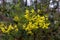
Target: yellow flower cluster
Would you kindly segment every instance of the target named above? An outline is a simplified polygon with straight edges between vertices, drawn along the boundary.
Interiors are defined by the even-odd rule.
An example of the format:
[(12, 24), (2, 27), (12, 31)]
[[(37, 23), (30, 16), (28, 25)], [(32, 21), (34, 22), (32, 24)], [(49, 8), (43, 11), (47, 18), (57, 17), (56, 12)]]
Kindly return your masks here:
[(27, 19), (29, 19), (29, 10), (26, 10), (25, 14), (26, 12), (25, 17)]
[(41, 13), (41, 10), (39, 9), (36, 11), (39, 13)]
[[(34, 12), (36, 11), (32, 10), (30, 11), (32, 12), (31, 14), (29, 10), (26, 10), (24, 18), (25, 17), (29, 22), (24, 24), (23, 27), (24, 30), (27, 31), (29, 32), (27, 33), (31, 33), (32, 30), (40, 28), (44, 29), (48, 29), (48, 26), (50, 25), (49, 21), (48, 23), (46, 22), (50, 20), (48, 20), (48, 15), (44, 15), (42, 16)], [(40, 12), (40, 10), (37, 11)], [(33, 15), (33, 13), (34, 13), (34, 14)]]
[(3, 23), (0, 23), (0, 30), (4, 33), (8, 33), (9, 35), (10, 31), (15, 30), (17, 33), (18, 29), (16, 24), (13, 24), (15, 25), (9, 24), (8, 26)]
[(33, 14), (35, 12), (33, 8), (31, 11)]
[(20, 19), (17, 15), (15, 16), (14, 16), (13, 20), (16, 21), (20, 21)]

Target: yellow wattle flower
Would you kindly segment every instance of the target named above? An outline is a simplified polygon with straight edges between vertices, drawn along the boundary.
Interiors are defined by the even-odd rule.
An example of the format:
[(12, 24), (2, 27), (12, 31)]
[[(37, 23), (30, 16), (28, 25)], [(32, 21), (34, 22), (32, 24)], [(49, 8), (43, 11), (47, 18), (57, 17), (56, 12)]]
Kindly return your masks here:
[(39, 27), (43, 27), (44, 24), (43, 23), (39, 23)]
[(26, 27), (25, 30), (26, 31), (30, 30), (30, 28), (28, 27)]
[(18, 25), (14, 24), (14, 28), (17, 28), (17, 26)]
[(20, 21), (20, 18), (17, 16), (16, 16), (12, 19), (15, 21)]
[(40, 18), (40, 15), (37, 15), (37, 18)]
[(4, 27), (7, 31), (8, 27), (7, 26)]
[(37, 21), (34, 19), (37, 19), (37, 16), (35, 15), (34, 14), (30, 20)]
[(10, 24), (8, 29), (14, 29), (12, 25)]
[(41, 10), (39, 9), (36, 11), (39, 13), (41, 13)]
[[(45, 24), (43, 24), (47, 21), (50, 21), (48, 19), (48, 15), (44, 15), (42, 16), (38, 14), (33, 10), (35, 9), (30, 10), (32, 11), (26, 10), (25, 15), (24, 15), (27, 21), (28, 21), (28, 25), (26, 22), (24, 26), (23, 24), (23, 28), (26, 32), (27, 30), (29, 34), (30, 33), (33, 31), (31, 30), (38, 29), (39, 27), (43, 29), (45, 29), (43, 28), (48, 29), (48, 27), (50, 24), (49, 23)], [(41, 13), (41, 10), (38, 9), (37, 12), (40, 13)], [(31, 12), (33, 13), (30, 13)], [(36, 13), (36, 14), (35, 15), (35, 13)], [(31, 32), (29, 32), (29, 31), (30, 31)]]
[(25, 16), (26, 19), (29, 19), (29, 15), (27, 13)]
[(37, 25), (33, 24), (32, 27), (32, 29), (37, 29), (39, 27)]
[(29, 10), (26, 10), (25, 13), (29, 13)]
[(23, 27), (24, 30), (26, 28), (26, 24), (24, 24)]
[(33, 8), (31, 11), (33, 14), (35, 12)]
[(48, 15), (46, 13), (45, 18), (47, 21), (48, 19)]
[(4, 23), (1, 23), (0, 25), (1, 27), (4, 26)]
[(43, 16), (39, 18), (42, 20), (45, 20), (45, 17)]
[(16, 28), (15, 30), (17, 33), (18, 29), (18, 28)]
[(6, 31), (2, 26), (1, 29), (4, 34)]
[(28, 31), (27, 33), (33, 35), (32, 31)]
[(38, 22), (35, 22), (34, 25), (38, 25)]

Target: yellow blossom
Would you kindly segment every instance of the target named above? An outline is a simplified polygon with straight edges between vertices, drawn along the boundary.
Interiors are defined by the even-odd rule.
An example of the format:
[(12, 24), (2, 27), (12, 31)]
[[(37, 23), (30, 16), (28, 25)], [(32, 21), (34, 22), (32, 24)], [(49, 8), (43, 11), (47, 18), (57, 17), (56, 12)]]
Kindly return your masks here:
[(27, 33), (33, 35), (32, 31), (28, 31)]
[(8, 29), (8, 27), (6, 26), (3, 28)]
[(26, 19), (29, 19), (29, 15), (27, 13), (25, 16)]
[(26, 31), (30, 30), (30, 28), (28, 27), (26, 27), (25, 30)]
[(4, 26), (4, 24), (5, 23), (1, 22), (0, 27)]
[(14, 29), (12, 25), (10, 24), (8, 29)]
[(33, 24), (32, 27), (32, 29), (37, 29), (39, 27), (37, 25)]
[[(49, 23), (45, 23), (46, 21), (50, 21), (48, 19), (48, 15), (44, 15), (42, 16), (38, 14), (35, 14), (35, 13), (35, 12), (33, 8), (32, 10), (29, 12), (29, 10), (26, 10), (25, 15), (24, 15), (26, 19), (28, 22), (29, 23), (25, 23), (23, 26), (23, 29), (26, 31), (28, 31), (28, 33), (32, 33), (32, 30), (37, 29), (40, 27), (40, 28), (44, 29), (44, 28), (48, 29), (48, 27), (50, 24)], [(37, 12), (40, 13), (41, 13), (41, 9), (40, 11), (39, 8)], [(31, 14), (30, 12), (32, 12)], [(32, 14), (33, 12), (34, 14), (33, 14)]]
[(15, 21), (20, 21), (19, 17), (17, 16), (16, 16), (12, 19)]
[(18, 29), (18, 28), (16, 28), (15, 30), (17, 33)]
[(43, 28), (42, 26), (43, 30), (45, 27), (47, 29), (50, 23), (44, 23)]
[(2, 26), (1, 29), (4, 34), (5, 32), (5, 30)]
[(32, 9), (31, 12), (34, 13), (34, 9)]
[(14, 28), (17, 28), (17, 26), (18, 25), (14, 24)]
[(27, 9), (25, 13), (29, 13), (29, 9), (28, 11)]
[(34, 14), (30, 20), (36, 21), (34, 20), (37, 19), (37, 16), (35, 15)]
[(36, 25), (38, 25), (38, 22), (33, 23)]
[(37, 15), (37, 18), (40, 18), (40, 15)]
[(23, 27), (24, 30), (26, 28), (26, 24), (24, 24)]
[(39, 9), (36, 11), (39, 13), (41, 13), (41, 10)]
[(43, 16), (39, 18), (42, 20), (45, 20), (45, 17)]
[(43, 27), (44, 24), (43, 23), (39, 23), (39, 27)]

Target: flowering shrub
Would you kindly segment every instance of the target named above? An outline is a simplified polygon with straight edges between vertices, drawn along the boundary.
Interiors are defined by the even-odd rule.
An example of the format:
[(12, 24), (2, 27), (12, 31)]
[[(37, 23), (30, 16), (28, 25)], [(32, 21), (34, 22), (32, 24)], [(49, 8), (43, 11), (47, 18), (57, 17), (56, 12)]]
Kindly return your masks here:
[(16, 24), (12, 25), (13, 24), (6, 25), (5, 23), (1, 22), (0, 24), (0, 28), (3, 33), (5, 33), (9, 34), (11, 30), (12, 32), (12, 30), (16, 32), (18, 31), (17, 25)]
[[(39, 28), (46, 29), (48, 29), (48, 27), (50, 24), (49, 20), (48, 19), (48, 15), (42, 15), (42, 16), (38, 14), (39, 12), (40, 14), (40, 10), (38, 8), (38, 12), (37, 14), (34, 10), (33, 8), (30, 12), (28, 9), (26, 9), (24, 17), (25, 17), (28, 22), (23, 25), (23, 29), (26, 31), (28, 31), (28, 33), (33, 33), (31, 31)], [(48, 22), (47, 23), (47, 21), (48, 21)]]
[[(11, 23), (9, 25), (6, 25), (3, 23), (0, 24), (1, 27), (0, 28), (2, 30), (3, 33), (10, 33), (10, 31), (14, 30), (13, 31), (18, 31), (18, 24), (21, 25), (24, 30), (27, 31), (27, 33), (32, 33), (32, 30), (35, 30), (39, 28), (42, 28), (42, 29), (48, 29), (49, 25), (50, 25), (50, 23), (48, 19), (48, 15), (43, 15), (41, 16), (41, 15), (39, 15), (38, 13), (41, 13), (41, 11), (38, 9), (38, 13), (35, 12), (33, 8), (31, 11), (27, 9), (26, 10), (23, 16), (23, 18), (20, 19), (20, 17), (17, 15), (14, 16), (13, 21), (17, 22), (17, 24), (13, 24), (13, 25)], [(23, 23), (21, 23), (21, 19), (26, 20), (26, 22), (24, 24)], [(21, 24), (23, 24), (22, 26)], [(25, 19), (22, 19), (25, 18)], [(20, 24), (19, 23), (20, 23)], [(20, 28), (20, 27), (19, 27)]]

